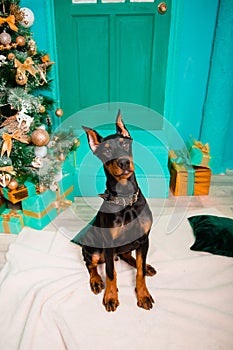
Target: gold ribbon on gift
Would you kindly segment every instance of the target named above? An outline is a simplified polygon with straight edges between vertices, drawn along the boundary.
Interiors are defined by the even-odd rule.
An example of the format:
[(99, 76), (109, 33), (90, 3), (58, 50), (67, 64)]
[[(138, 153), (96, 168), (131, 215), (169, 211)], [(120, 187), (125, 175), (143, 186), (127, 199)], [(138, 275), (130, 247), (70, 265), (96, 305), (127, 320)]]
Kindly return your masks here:
[(72, 204), (72, 201), (66, 200), (63, 199), (70, 194), (74, 189), (74, 186), (71, 186), (68, 190), (63, 193), (62, 196), (57, 195), (57, 200), (54, 202), (53, 202), (46, 208), (41, 212), (35, 212), (28, 210), (23, 210), (24, 215), (37, 219), (41, 219), (42, 218), (47, 214), (54, 208), (60, 210), (66, 208), (61, 208), (61, 206), (66, 205), (66, 207), (67, 207)]
[(9, 158), (12, 148), (12, 139), (13, 139), (17, 140), (23, 143), (29, 143), (29, 140), (27, 135), (22, 135), (19, 130), (16, 130), (13, 134), (9, 134), (5, 133), (2, 134), (3, 143), (1, 153), (1, 157), (3, 156), (5, 152), (7, 153), (7, 157)]
[(17, 68), (17, 72), (18, 74), (21, 73), (23, 75), (25, 75), (26, 71), (28, 72), (35, 77), (38, 70), (33, 66), (34, 64), (34, 62), (31, 57), (29, 57), (23, 62), (25, 63), (21, 63), (19, 60), (15, 59), (14, 64), (15, 62), (15, 68)]
[(14, 31), (18, 31), (18, 29), (16, 25), (15, 24), (15, 16), (13, 15), (11, 15), (6, 18), (0, 17), (0, 25), (5, 24), (3, 23), (7, 23), (9, 25), (10, 29), (12, 29)]
[(10, 226), (9, 227), (9, 222), (11, 219), (12, 218), (18, 218), (20, 221), (21, 226), (23, 226), (23, 216), (15, 211), (17, 210), (12, 209), (9, 213), (3, 214), (1, 214), (1, 216), (3, 219), (2, 226), (3, 224), (3, 229), (5, 233), (11, 233)]
[(71, 200), (67, 200), (65, 199), (69, 193), (71, 193), (73, 189), (73, 186), (71, 186), (68, 190), (61, 195), (60, 192), (60, 188), (56, 193), (57, 200), (53, 203), (54, 207), (55, 208), (56, 208), (58, 213), (60, 213), (60, 211), (65, 209), (71, 205), (72, 203), (72, 201)]
[(60, 199), (56, 201), (53, 203), (54, 209), (55, 207), (58, 211), (59, 212), (61, 211), (59, 210), (64, 210), (69, 207), (72, 203), (72, 201), (70, 200)]
[(1, 214), (2, 218), (5, 220), (10, 221), (10, 219), (14, 217), (15, 218), (20, 218), (23, 216), (18, 213), (17, 212), (16, 210), (12, 209), (11, 209), (9, 213), (3, 214)]
[(3, 227), (4, 234), (5, 233), (11, 233), (10, 230), (9, 222), (4, 220), (2, 223)]
[(204, 153), (210, 153), (210, 148), (208, 143), (204, 144), (201, 141), (193, 140), (194, 145), (192, 145), (192, 148), (198, 148)]

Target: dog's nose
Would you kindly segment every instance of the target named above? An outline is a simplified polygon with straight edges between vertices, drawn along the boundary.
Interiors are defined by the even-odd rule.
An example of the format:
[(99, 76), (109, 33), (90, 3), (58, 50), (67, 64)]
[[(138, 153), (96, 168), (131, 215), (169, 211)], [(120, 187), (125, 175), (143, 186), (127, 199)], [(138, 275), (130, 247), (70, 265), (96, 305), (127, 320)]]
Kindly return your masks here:
[(123, 170), (128, 170), (130, 167), (130, 160), (127, 158), (120, 158), (119, 160), (118, 158), (117, 164), (119, 167), (120, 168)]

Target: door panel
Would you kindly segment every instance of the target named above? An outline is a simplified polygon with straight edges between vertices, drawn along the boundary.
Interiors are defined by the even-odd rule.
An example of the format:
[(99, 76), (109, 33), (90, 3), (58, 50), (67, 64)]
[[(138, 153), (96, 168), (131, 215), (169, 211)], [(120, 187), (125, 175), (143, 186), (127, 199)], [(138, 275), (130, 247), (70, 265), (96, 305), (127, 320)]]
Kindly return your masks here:
[(116, 39), (117, 47), (116, 51), (118, 59), (117, 60), (117, 91), (116, 96), (117, 100), (131, 102), (148, 106), (150, 105), (150, 81), (153, 45), (152, 46), (153, 38), (153, 16), (148, 15), (142, 16), (135, 16), (117, 16), (116, 21), (116, 29), (117, 35)]
[(77, 38), (74, 47), (75, 60), (77, 69), (75, 76), (76, 81), (73, 85), (77, 90), (79, 109), (104, 102), (109, 99), (108, 95), (109, 91), (109, 80), (108, 76), (109, 68), (109, 61), (108, 57), (109, 49), (108, 35), (109, 29), (109, 20), (107, 16), (84, 16), (82, 17), (75, 17), (73, 23), (75, 27), (74, 34), (74, 38)]
[(58, 57), (61, 103), (66, 117), (84, 108), (101, 103), (112, 102), (126, 102), (140, 104), (154, 109), (163, 114), (164, 96), (166, 77), (167, 53), (170, 25), (171, 1), (167, 1), (168, 10), (164, 15), (159, 14), (157, 8), (159, 1), (151, 2), (124, 2), (102, 3), (98, 0), (98, 3), (73, 3), (67, 0), (54, 0), (58, 51)]

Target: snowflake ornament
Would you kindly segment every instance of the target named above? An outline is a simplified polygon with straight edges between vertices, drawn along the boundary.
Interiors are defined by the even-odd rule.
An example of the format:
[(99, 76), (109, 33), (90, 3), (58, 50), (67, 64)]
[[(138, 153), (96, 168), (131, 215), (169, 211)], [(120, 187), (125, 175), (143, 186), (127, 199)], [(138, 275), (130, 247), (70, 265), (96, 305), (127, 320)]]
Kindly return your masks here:
[(17, 121), (19, 124), (18, 123), (18, 128), (21, 128), (23, 122), (25, 122), (24, 128), (29, 129), (32, 122), (33, 122), (34, 118), (33, 118), (25, 113), (27, 112), (27, 111), (25, 107), (23, 107), (21, 111), (19, 111), (16, 117)]
[(0, 67), (6, 64), (7, 64), (6, 59), (7, 58), (3, 55), (0, 55)]

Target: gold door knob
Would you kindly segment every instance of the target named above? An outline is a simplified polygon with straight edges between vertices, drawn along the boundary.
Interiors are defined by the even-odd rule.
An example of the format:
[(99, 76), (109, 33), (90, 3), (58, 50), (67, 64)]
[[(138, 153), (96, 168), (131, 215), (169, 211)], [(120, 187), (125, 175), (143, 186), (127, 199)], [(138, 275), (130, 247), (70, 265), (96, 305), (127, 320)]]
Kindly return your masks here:
[(167, 4), (165, 2), (161, 2), (160, 4), (159, 2), (158, 8), (158, 12), (161, 14), (165, 14), (167, 11)]

